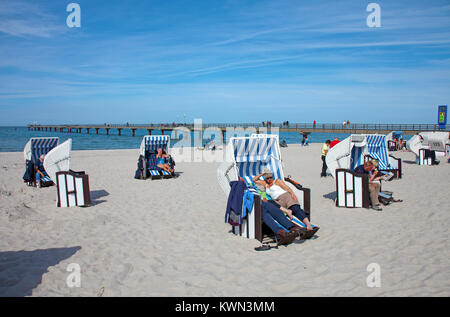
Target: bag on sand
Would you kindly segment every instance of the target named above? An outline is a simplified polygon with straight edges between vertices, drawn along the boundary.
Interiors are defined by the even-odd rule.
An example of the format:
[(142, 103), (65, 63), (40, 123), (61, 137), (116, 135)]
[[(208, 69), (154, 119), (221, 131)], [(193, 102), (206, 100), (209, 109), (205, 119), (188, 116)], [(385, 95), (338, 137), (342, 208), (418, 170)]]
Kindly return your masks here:
[(385, 206), (389, 204), (393, 201), (393, 197), (392, 196), (387, 194), (387, 193), (380, 192), (378, 196), (378, 199), (381, 204), (385, 205)]
[(403, 200), (401, 199), (395, 199), (393, 196), (393, 192), (385, 191), (381, 192), (380, 192), (378, 196), (379, 202), (385, 206), (390, 204), (391, 203), (403, 202)]

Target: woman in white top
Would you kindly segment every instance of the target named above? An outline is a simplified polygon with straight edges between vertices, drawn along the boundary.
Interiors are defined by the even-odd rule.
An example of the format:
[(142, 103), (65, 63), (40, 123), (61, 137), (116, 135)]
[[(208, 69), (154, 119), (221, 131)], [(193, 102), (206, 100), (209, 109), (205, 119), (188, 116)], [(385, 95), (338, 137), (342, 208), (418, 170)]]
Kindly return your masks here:
[[(283, 180), (279, 179), (273, 180), (273, 173), (268, 169), (264, 169), (262, 173), (254, 177), (253, 180), (256, 184), (264, 186), (267, 194), (270, 195), (277, 204), (282, 207), (287, 208), (289, 218), (292, 219), (292, 215), (294, 215), (304, 223), (307, 227), (308, 237), (310, 237), (315, 234), (320, 227), (312, 227), (305, 213), (301, 208), (298, 200), (295, 194), (292, 190)], [(264, 176), (264, 180), (260, 180), (261, 176)]]

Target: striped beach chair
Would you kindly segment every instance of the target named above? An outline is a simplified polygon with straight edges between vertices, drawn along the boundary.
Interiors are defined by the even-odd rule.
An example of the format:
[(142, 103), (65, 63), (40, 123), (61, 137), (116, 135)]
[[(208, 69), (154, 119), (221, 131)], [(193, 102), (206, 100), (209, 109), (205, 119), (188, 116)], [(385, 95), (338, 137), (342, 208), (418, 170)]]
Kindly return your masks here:
[[(255, 196), (253, 208), (239, 226), (232, 226), (232, 232), (237, 235), (262, 241), (264, 237), (263, 226), (261, 215), (261, 198), (251, 186), (253, 176), (259, 175), (266, 167), (271, 170), (275, 179), (284, 179), (294, 192), (309, 219), (311, 219), (310, 206), (310, 189), (303, 187), (289, 177), (285, 177), (283, 170), (278, 135), (260, 134), (248, 137), (239, 137), (231, 138), (228, 143), (226, 149), (224, 162), (218, 167), (217, 174), (219, 184), (228, 198), (230, 191), (230, 182), (240, 180), (245, 181), (249, 189)], [(292, 220), (300, 226), (305, 226), (299, 219)]]
[(149, 135), (143, 137), (140, 148), (140, 155), (144, 157), (144, 175), (145, 179), (148, 175), (151, 179), (172, 178), (172, 175), (166, 171), (158, 167), (156, 161), (156, 157), (157, 149), (160, 148), (164, 151), (168, 152), (170, 145), (170, 136), (164, 135)]
[[(24, 148), (24, 157), (26, 165), (26, 169), (24, 177), (23, 176), (24, 181), (31, 185), (35, 182), (35, 172), (34, 168), (39, 162), (39, 158), (43, 155), (45, 155), (58, 145), (59, 141), (59, 137), (38, 137), (29, 139)], [(52, 181), (48, 175), (44, 176), (46, 177), (41, 178), (41, 182), (50, 182)]]
[(367, 153), (365, 156), (365, 161), (370, 159), (374, 159), (378, 160), (379, 164), (379, 170), (382, 172), (392, 172), (396, 178), (402, 178), (402, 161), (390, 155), (388, 151), (388, 146), (385, 135), (376, 135), (366, 135), (367, 149)]
[(26, 143), (24, 150), (24, 155), (25, 161), (30, 161), (36, 163), (39, 159), (41, 155), (45, 155), (59, 144), (59, 137), (40, 137), (38, 138), (32, 138)]
[(371, 159), (377, 159), (379, 163), (379, 170), (384, 173), (391, 172), (398, 178), (401, 178), (401, 160), (393, 157), (388, 154), (386, 136), (382, 135), (377, 135), (355, 134), (342, 141), (328, 152), (326, 160), (328, 166), (336, 180), (336, 206), (350, 208), (370, 208), (369, 187), (369, 180), (368, 176), (354, 173), (356, 167)]

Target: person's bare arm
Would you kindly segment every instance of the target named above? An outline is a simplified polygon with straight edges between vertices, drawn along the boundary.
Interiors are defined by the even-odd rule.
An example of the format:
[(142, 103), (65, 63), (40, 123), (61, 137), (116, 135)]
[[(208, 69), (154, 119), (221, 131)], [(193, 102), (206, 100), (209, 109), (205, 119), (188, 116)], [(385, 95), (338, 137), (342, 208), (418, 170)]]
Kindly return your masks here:
[(264, 174), (262, 173), (258, 175), (253, 177), (252, 180), (254, 182), (257, 184), (259, 184), (265, 186), (266, 184), (266, 182), (262, 180), (260, 180), (260, 177)]
[(378, 176), (377, 178), (378, 173), (379, 174), (378, 170), (375, 170), (371, 177), (370, 176), (369, 182), (378, 181), (384, 178), (384, 175)]

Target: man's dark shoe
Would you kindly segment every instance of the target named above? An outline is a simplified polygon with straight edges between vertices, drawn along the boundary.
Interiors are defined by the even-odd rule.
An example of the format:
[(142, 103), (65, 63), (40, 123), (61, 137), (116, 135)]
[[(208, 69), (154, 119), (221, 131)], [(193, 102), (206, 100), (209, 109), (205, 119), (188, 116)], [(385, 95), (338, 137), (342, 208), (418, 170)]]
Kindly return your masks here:
[(293, 231), (286, 232), (285, 230), (281, 229), (277, 232), (278, 245), (287, 245), (293, 242), (295, 239), (297, 235), (297, 233)]
[(306, 228), (301, 227), (297, 225), (294, 225), (294, 226), (290, 228), (290, 230), (296, 233), (296, 237), (300, 237), (300, 239), (303, 239), (303, 237), (305, 234), (307, 230)]

